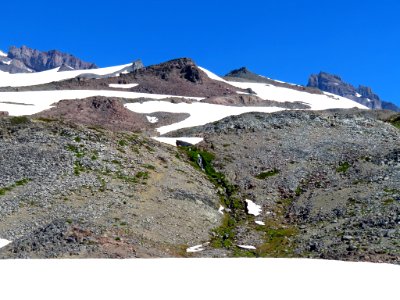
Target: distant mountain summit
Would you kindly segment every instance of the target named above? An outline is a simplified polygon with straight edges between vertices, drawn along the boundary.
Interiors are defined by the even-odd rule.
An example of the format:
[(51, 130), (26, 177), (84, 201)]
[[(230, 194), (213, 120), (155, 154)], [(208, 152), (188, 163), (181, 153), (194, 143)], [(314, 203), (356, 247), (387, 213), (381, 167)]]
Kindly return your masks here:
[(372, 109), (387, 109), (396, 111), (400, 111), (400, 108), (390, 102), (382, 101), (378, 95), (374, 93), (370, 87), (360, 85), (357, 89), (352, 85), (343, 81), (339, 76), (331, 74), (325, 72), (321, 72), (318, 74), (312, 74), (309, 78), (307, 86), (320, 89), (320, 90), (341, 96), (352, 100), (356, 102), (366, 106)]
[(7, 54), (0, 52), (0, 71), (12, 73), (22, 73), (39, 72), (52, 69), (62, 66), (62, 70), (78, 70), (93, 69), (98, 67), (93, 63), (89, 63), (81, 60), (70, 54), (64, 53), (57, 50), (53, 50), (44, 52), (24, 46), (19, 48), (12, 46)]
[(262, 76), (252, 72), (248, 69), (246, 67), (242, 67), (231, 71), (223, 77), (228, 80), (234, 80), (245, 81), (261, 83), (271, 83), (271, 79)]

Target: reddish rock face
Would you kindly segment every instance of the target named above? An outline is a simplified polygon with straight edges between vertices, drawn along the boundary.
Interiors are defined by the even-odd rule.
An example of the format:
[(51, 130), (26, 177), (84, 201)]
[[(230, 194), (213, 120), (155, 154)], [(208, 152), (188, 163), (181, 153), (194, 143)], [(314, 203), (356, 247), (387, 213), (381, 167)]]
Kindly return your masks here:
[[(141, 114), (133, 112), (124, 107), (122, 99), (117, 98), (95, 97), (91, 97), (80, 100), (63, 100), (59, 102), (52, 108), (34, 115), (34, 117), (38, 117), (54, 119), (60, 119), (74, 122), (80, 124), (92, 126), (98, 126), (113, 131), (121, 131), (144, 132), (155, 134), (155, 128), (161, 126), (168, 125), (183, 120), (189, 116), (186, 114), (163, 113), (147, 114)], [(159, 121), (156, 123), (150, 123), (145, 115), (155, 115)]]

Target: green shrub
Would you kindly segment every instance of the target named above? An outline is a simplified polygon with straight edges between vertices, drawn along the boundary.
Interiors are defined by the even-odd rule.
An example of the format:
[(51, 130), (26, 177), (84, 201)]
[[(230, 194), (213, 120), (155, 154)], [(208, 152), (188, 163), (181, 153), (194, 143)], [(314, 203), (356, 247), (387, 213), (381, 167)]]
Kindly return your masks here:
[(279, 170), (275, 168), (273, 169), (268, 171), (262, 172), (254, 177), (258, 178), (256, 179), (260, 179), (262, 180), (267, 178), (270, 177), (277, 175), (279, 172)]
[(336, 171), (340, 173), (344, 173), (349, 169), (351, 165), (347, 162), (341, 162), (337, 168), (336, 167)]
[(11, 124), (13, 125), (17, 125), (24, 124), (29, 122), (29, 118), (25, 116), (15, 116), (10, 119)]

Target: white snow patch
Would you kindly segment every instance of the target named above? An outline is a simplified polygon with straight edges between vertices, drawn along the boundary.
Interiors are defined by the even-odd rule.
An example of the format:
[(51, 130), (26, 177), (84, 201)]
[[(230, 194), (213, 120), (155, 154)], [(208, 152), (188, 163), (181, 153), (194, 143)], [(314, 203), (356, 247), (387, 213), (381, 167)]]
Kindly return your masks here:
[(127, 89), (132, 88), (138, 86), (138, 84), (134, 83), (132, 84), (109, 84), (109, 87), (112, 88), (122, 88)]
[[(66, 283), (74, 279), (74, 291), (79, 294), (79, 298), (96, 299), (122, 299), (132, 297), (132, 282), (135, 282), (135, 295), (151, 295), (147, 298), (183, 300), (196, 300), (206, 298), (205, 294), (212, 295), (212, 299), (267, 299), (265, 284), (268, 283), (268, 299), (305, 299), (309, 300), (332, 299), (397, 299), (399, 294), (398, 282), (400, 277), (400, 269), (398, 265), (383, 263), (347, 262), (333, 260), (269, 258), (250, 259), (246, 258), (170, 258), (168, 259), (98, 259), (12, 260), (0, 260), (0, 280), (2, 288), (1, 299), (30, 299), (53, 300), (65, 287)], [(240, 281), (241, 288), (231, 288), (214, 283), (221, 282), (221, 278), (225, 278), (227, 274), (241, 274)], [(199, 286), (207, 287), (207, 293), (199, 291)], [(47, 288), (42, 288), (45, 281)], [(68, 295), (58, 298), (66, 299)], [(103, 288), (89, 288), (99, 286)]]
[(286, 84), (293, 86), (300, 86), (300, 85), (292, 83), (290, 83), (274, 79), (267, 78), (269, 79), (279, 83)]
[(257, 248), (251, 245), (236, 245), (240, 248), (250, 250), (254, 250)]
[(125, 64), (127, 65), (122, 65), (104, 68), (84, 70), (76, 70), (65, 72), (58, 72), (59, 68), (57, 68), (41, 72), (12, 74), (6, 73), (0, 73), (0, 86), (3, 87), (10, 86), (14, 87), (23, 86), (29, 86), (47, 83), (55, 81), (59, 81), (67, 79), (74, 78), (82, 74), (90, 73), (91, 74), (101, 75), (105, 75), (117, 72), (127, 67), (131, 66), (131, 64)]
[(368, 98), (366, 100), (369, 102), (373, 101), (372, 100)]
[(251, 88), (257, 95), (259, 97), (265, 100), (272, 100), (282, 102), (288, 101), (289, 102), (299, 101), (310, 105), (311, 110), (322, 110), (336, 108), (350, 108), (357, 107), (363, 109), (368, 109), (368, 108), (356, 102), (349, 99), (328, 93), (318, 94), (312, 94), (305, 91), (299, 91), (292, 89), (283, 87), (279, 87), (262, 83), (238, 82), (229, 81), (228, 84), (244, 89)]
[(191, 253), (197, 252), (204, 251), (203, 245), (201, 244), (202, 245), (198, 245), (190, 247), (186, 249), (186, 252)]
[(248, 199), (245, 200), (245, 201), (247, 204), (247, 208), (248, 214), (250, 214), (256, 216), (260, 215), (260, 214), (262, 211), (261, 206), (256, 204), (252, 201)]
[(224, 209), (224, 208), (221, 204), (218, 210), (218, 212), (221, 214), (225, 214), (223, 213)]
[(359, 98), (362, 96), (361, 94), (357, 93), (354, 95)]
[(153, 139), (157, 140), (157, 141), (171, 145), (176, 146), (176, 141), (179, 140), (190, 143), (194, 145), (201, 142), (203, 139), (204, 138), (192, 137), (153, 137)]
[(156, 117), (150, 116), (146, 116), (147, 120), (151, 123), (157, 123), (158, 122), (158, 118)]
[(5, 64), (10, 65), (11, 64), (11, 60), (7, 60), (2, 62)]
[[(11, 116), (30, 115), (37, 113), (50, 108), (55, 103), (61, 100), (68, 99), (81, 99), (94, 96), (115, 97), (131, 99), (135, 99), (144, 97), (154, 99), (162, 99), (172, 97), (171, 95), (149, 94), (124, 91), (96, 90), (55, 90), (53, 91), (38, 91), (16, 92), (0, 92), (0, 98), (2, 103), (0, 103), (0, 111), (8, 111)], [(10, 104), (13, 103), (20, 103), (31, 104), (29, 105), (20, 105)], [(203, 99), (196, 97), (184, 97), (196, 100)], [(70, 71), (68, 72), (59, 72), (62, 73), (76, 72), (74, 71)], [(2, 74), (0, 72), (0, 79)]]
[(188, 118), (180, 122), (160, 127), (156, 129), (161, 135), (171, 131), (183, 128), (204, 125), (208, 123), (217, 121), (229, 116), (242, 114), (248, 112), (264, 112), (269, 113), (284, 110), (283, 108), (273, 107), (245, 107), (225, 106), (213, 104), (196, 102), (192, 103), (172, 103), (164, 101), (149, 101), (141, 103), (131, 103), (125, 104), (125, 107), (135, 112), (139, 113), (148, 114), (156, 112), (185, 113), (191, 114)]
[(201, 70), (206, 73), (207, 76), (211, 79), (224, 82), (227, 83), (228, 83), (227, 81), (210, 71), (204, 68), (200, 67), (197, 67)]
[(256, 220), (255, 223), (259, 225), (264, 226), (265, 224), (265, 222)]
[(5, 57), (7, 57), (7, 54), (0, 50), (0, 56)]
[(11, 241), (4, 239), (0, 239), (0, 248), (4, 247), (9, 244), (11, 243)]

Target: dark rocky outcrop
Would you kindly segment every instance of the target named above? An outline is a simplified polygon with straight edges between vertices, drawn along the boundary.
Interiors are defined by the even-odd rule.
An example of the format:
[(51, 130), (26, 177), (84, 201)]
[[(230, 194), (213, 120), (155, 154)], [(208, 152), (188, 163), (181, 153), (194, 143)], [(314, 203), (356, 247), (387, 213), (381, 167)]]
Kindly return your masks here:
[(302, 91), (314, 94), (321, 94), (320, 90), (314, 88), (301, 86), (302, 85), (291, 84), (279, 81), (274, 80), (267, 77), (262, 76), (252, 72), (245, 67), (241, 67), (230, 72), (223, 77), (226, 81), (246, 82), (263, 83), (279, 87), (287, 88), (299, 91)]
[(320, 90), (341, 96), (352, 100), (356, 102), (366, 106), (372, 109), (388, 109), (396, 111), (400, 111), (400, 108), (393, 104), (393, 103), (382, 101), (379, 96), (374, 93), (370, 87), (360, 85), (357, 89), (352, 85), (343, 81), (339, 76), (330, 74), (325, 72), (321, 72), (317, 74), (310, 75), (307, 86), (320, 89)]
[(272, 80), (268, 78), (259, 75), (252, 72), (245, 67), (242, 67), (231, 71), (223, 77), (226, 79), (235, 81), (233, 80), (237, 79), (241, 80), (245, 79), (247, 81), (252, 82), (267, 83), (271, 83)]
[(7, 58), (12, 60), (8, 72), (14, 73), (25, 72), (38, 72), (60, 67), (64, 65), (76, 70), (98, 68), (95, 64), (82, 61), (72, 55), (55, 50), (44, 52), (24, 46), (19, 48), (12, 46), (9, 50)]
[(128, 74), (121, 74), (117, 80), (120, 81), (138, 83), (138, 86), (131, 89), (132, 91), (182, 96), (208, 97), (235, 94), (241, 90), (223, 82), (214, 80), (210, 78), (196, 65), (194, 61), (188, 58), (179, 58), (162, 63), (135, 70)]

